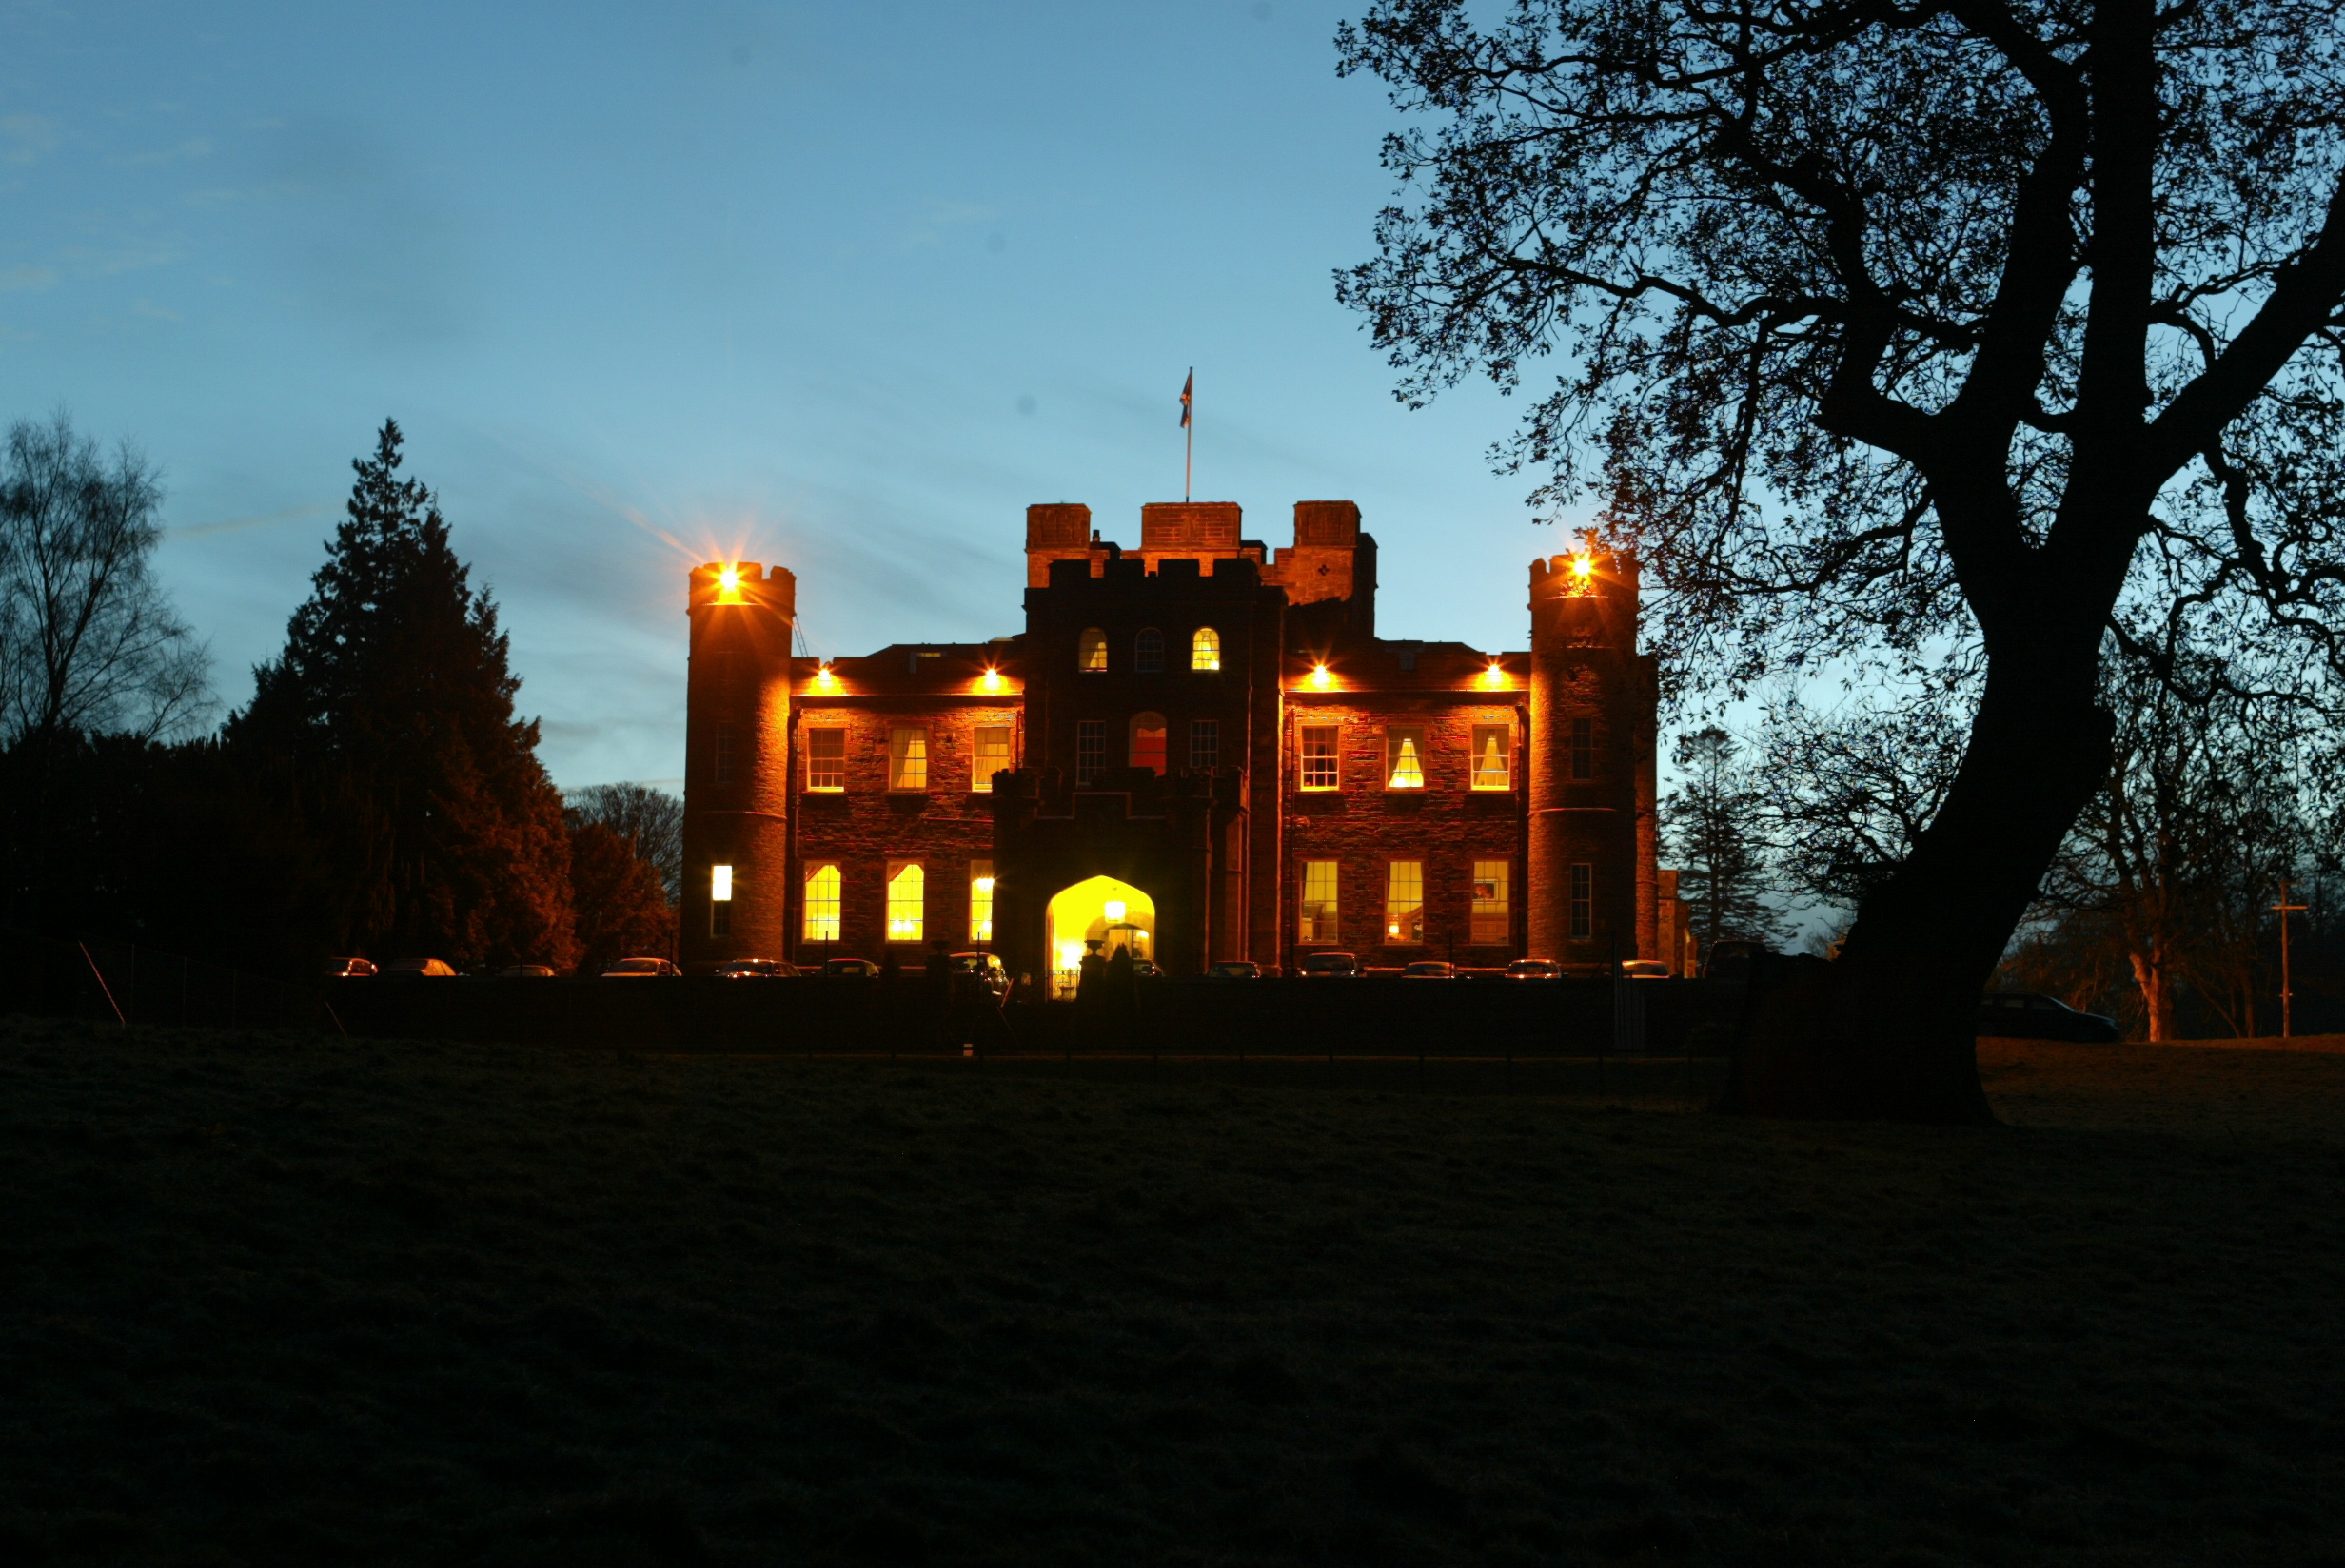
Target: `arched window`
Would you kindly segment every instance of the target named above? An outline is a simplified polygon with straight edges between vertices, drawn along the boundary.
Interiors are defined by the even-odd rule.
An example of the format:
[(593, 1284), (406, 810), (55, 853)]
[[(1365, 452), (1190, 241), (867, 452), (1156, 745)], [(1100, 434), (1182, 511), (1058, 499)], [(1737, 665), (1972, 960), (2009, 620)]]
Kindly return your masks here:
[(1105, 672), (1108, 668), (1108, 644), (1104, 630), (1094, 627), (1084, 629), (1078, 639), (1078, 670), (1085, 673)]
[(1130, 729), (1130, 766), (1149, 768), (1160, 775), (1167, 771), (1167, 725), (1162, 714), (1141, 713), (1132, 719)]
[(1221, 667), (1221, 642), (1217, 632), (1209, 626), (1197, 629), (1192, 639), (1191, 668), (1194, 671), (1218, 671)]
[(1160, 630), (1151, 627), (1139, 631), (1135, 642), (1135, 670), (1140, 673), (1160, 673), (1163, 668), (1165, 646), (1163, 636)]

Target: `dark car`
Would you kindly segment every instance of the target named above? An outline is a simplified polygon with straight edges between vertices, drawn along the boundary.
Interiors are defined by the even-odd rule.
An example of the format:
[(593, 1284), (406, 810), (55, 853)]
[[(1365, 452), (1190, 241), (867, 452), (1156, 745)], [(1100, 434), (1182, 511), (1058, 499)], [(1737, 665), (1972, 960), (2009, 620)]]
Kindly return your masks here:
[(674, 963), (664, 958), (649, 957), (631, 957), (620, 960), (601, 970), (601, 977), (677, 977), (681, 972)]
[(1555, 980), (1563, 977), (1563, 968), (1557, 961), (1546, 959), (1519, 959), (1510, 963), (1505, 971), (1506, 978), (1516, 980)]
[(797, 977), (800, 972), (795, 965), (780, 960), (761, 958), (737, 958), (719, 965), (713, 972), (719, 978), (782, 978)]
[(1759, 955), (1768, 951), (1764, 943), (1744, 939), (1722, 939), (1714, 944), (1704, 957), (1701, 977), (1705, 979), (1746, 981)]
[(1341, 951), (1320, 951), (1306, 955), (1299, 964), (1300, 973), (1307, 978), (1358, 978), (1362, 972), (1356, 953)]
[(381, 978), (455, 977), (458, 971), (445, 961), (434, 958), (411, 958), (391, 961), (382, 966), (379, 972)]
[(994, 953), (978, 951), (952, 953), (948, 960), (950, 973), (956, 978), (965, 975), (979, 977), (986, 990), (996, 999), (1006, 995), (1010, 988), (1010, 979), (1000, 958)]
[(498, 979), (551, 979), (557, 977), (555, 970), (544, 964), (523, 963), (507, 966), (495, 971), (491, 977)]
[(821, 976), (867, 979), (877, 978), (880, 972), (879, 965), (872, 961), (854, 957), (835, 958), (824, 960), (820, 970)]
[(1449, 980), (1456, 978), (1453, 965), (1446, 961), (1426, 960), (1409, 963), (1401, 971), (1401, 978), (1437, 979)]
[(375, 977), (378, 972), (375, 963), (362, 957), (350, 956), (328, 958), (325, 963), (325, 976), (331, 978), (351, 978)]
[(2112, 1017), (2080, 1011), (2050, 996), (2035, 993), (2002, 993), (1983, 994), (1978, 1010), (1976, 1031), (1980, 1036), (2052, 1040), (2099, 1044), (2118, 1043), (2123, 1033)]
[(1206, 977), (1210, 979), (1258, 979), (1264, 977), (1261, 965), (1251, 961), (1235, 960), (1217, 961), (1209, 967)]

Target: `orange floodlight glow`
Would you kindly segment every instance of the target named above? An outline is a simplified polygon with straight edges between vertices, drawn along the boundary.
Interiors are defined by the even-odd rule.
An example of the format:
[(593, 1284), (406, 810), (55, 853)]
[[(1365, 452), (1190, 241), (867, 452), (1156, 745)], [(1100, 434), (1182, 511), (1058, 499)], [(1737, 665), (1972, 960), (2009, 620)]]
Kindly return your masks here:
[(1002, 678), (997, 669), (988, 666), (979, 681), (983, 689), (988, 693), (998, 692), (1002, 685)]
[(726, 563), (719, 572), (719, 603), (741, 603), (740, 587), (741, 578), (738, 564)]
[(1323, 663), (1315, 664), (1310, 679), (1312, 686), (1319, 690), (1328, 690), (1331, 684), (1331, 676), (1328, 666)]
[(1493, 659), (1489, 663), (1483, 676), (1483, 681), (1485, 685), (1494, 688), (1502, 687), (1507, 684), (1507, 676), (1500, 661)]
[(1576, 577), (1585, 581), (1592, 576), (1594, 569), (1592, 558), (1589, 554), (1582, 553), (1573, 559), (1572, 570)]
[(828, 660), (824, 660), (819, 665), (814, 680), (818, 686), (828, 687), (836, 684), (836, 677), (833, 673)]

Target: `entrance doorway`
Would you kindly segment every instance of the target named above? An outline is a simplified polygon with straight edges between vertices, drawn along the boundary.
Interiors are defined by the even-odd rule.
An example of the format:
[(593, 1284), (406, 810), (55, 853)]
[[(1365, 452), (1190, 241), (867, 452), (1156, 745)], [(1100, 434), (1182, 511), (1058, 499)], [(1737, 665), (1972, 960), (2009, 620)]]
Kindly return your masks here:
[(1053, 998), (1073, 997), (1079, 976), (1079, 965), (1091, 942), (1098, 942), (1101, 957), (1109, 957), (1119, 948), (1129, 948), (1134, 960), (1153, 958), (1155, 913), (1153, 900), (1142, 889), (1102, 874), (1073, 884), (1053, 897), (1046, 910), (1045, 933)]

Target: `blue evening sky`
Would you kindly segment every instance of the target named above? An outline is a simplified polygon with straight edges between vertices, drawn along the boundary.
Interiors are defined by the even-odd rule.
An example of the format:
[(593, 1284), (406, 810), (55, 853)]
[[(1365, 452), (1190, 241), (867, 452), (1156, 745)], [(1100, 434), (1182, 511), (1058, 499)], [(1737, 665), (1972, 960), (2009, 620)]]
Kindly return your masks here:
[(460, 550), (498, 596), (556, 781), (674, 780), (680, 770), (684, 569), (722, 554), (788, 564), (798, 573), (805, 636), (818, 653), (852, 654), (895, 640), (983, 638), (1020, 627), (1022, 507), (1035, 500), (1085, 500), (1109, 537), (1136, 541), (1138, 506), (1181, 495), (1180, 381), (1198, 368), (1197, 496), (1244, 503), (1251, 536), (1287, 543), (1297, 499), (1352, 498), (1380, 541), (1386, 634), (1524, 646), (1527, 561), (1564, 543), (1521, 505), (1530, 480), (1494, 479), (1481, 456), (1520, 410), (1483, 387), (1410, 415), (1353, 317), (1333, 303), (1330, 269), (1363, 259), (1388, 186), (1375, 153), (1391, 115), (1377, 83), (1334, 76), (1333, 28), (1355, 5), (1222, 0), (1071, 4), (78, 5), (0, 2), (0, 418), (68, 409), (88, 432), (132, 439), (167, 471), (165, 580), (212, 649), (223, 701), (240, 704), (306, 588), (360, 454), (386, 413), (406, 429), (409, 471), (439, 489)]

